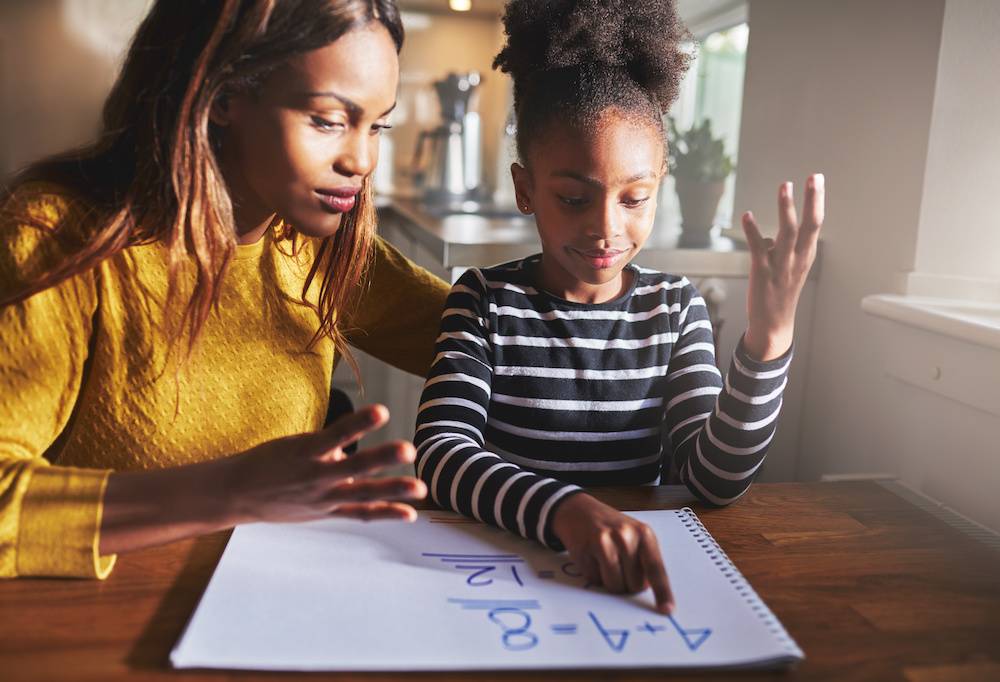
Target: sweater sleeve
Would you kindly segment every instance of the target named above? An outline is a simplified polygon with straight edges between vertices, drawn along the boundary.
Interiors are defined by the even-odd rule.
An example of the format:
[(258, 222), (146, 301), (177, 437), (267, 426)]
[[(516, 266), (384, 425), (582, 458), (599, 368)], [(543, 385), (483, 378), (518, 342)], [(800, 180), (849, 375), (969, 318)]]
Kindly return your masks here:
[(432, 366), (424, 388), (418, 412), (414, 442), (417, 449), (416, 473), (427, 485), (432, 499), (439, 506), (539, 541), (553, 549), (563, 549), (551, 528), (553, 513), (558, 504), (580, 488), (529, 472), (490, 451), (485, 441), (493, 373), (492, 348), (489, 333), (488, 291), (478, 270), (473, 269), (466, 272), (451, 290), (441, 320)]
[(383, 239), (377, 238), (369, 284), (354, 307), (355, 313), (348, 318), (345, 331), (351, 345), (381, 360), (410, 373), (425, 377), (433, 355), (434, 342), (449, 286), (442, 280), (409, 260)]
[(691, 492), (707, 504), (722, 506), (736, 501), (748, 490), (755, 475), (761, 466), (775, 431), (792, 354), (791, 348), (784, 356), (768, 362), (758, 362), (748, 355), (741, 340), (736, 349), (724, 382), (716, 366), (712, 329), (704, 301), (691, 284), (683, 288), (678, 340), (672, 352), (667, 379), (666, 423), (675, 466), (681, 480)]
[[(116, 557), (100, 557), (98, 551), (103, 495), (109, 471), (50, 466), (45, 455), (69, 422), (79, 394), (97, 300), (94, 273), (85, 273), (37, 294), (20, 303), (0, 308), (0, 577), (42, 575), (46, 576), (107, 577)], [(0, 210), (0, 291), (6, 296), (51, 265), (61, 254), (50, 229), (72, 217), (79, 208), (62, 195), (27, 186), (16, 190)]]

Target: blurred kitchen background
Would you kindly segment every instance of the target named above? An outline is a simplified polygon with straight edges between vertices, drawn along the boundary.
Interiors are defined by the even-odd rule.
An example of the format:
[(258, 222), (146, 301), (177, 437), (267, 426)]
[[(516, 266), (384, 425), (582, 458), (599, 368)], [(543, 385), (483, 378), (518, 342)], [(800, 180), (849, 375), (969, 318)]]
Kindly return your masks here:
[[(694, 37), (697, 58), (671, 114), (680, 132), (709, 121), (714, 148), (693, 149), (717, 170), (707, 219), (681, 209), (673, 177), (662, 185), (655, 232), (639, 262), (691, 277), (711, 305), (723, 367), (746, 325), (745, 300), (749, 260), (743, 248), (738, 216), (749, 208), (773, 233), (777, 186), (793, 179), (799, 196), (806, 175), (821, 170), (827, 177), (827, 218), (818, 259), (800, 303), (794, 363), (778, 432), (759, 481), (894, 477), (925, 496), (993, 529), (1000, 529), (1000, 213), (995, 206), (1000, 186), (1000, 40), (1000, 3), (989, 0), (680, 0), (679, 7)], [(513, 213), (508, 167), (513, 159), (510, 80), (489, 68), (502, 43), (502, 0), (401, 0), (406, 31), (399, 99), (376, 176), (382, 234), (423, 266), (452, 281), (465, 269), (528, 255), (539, 248), (532, 222)], [(0, 175), (91, 137), (129, 37), (150, 3), (146, 0), (3, 0), (0, 4)], [(394, 419), (383, 437), (409, 437), (422, 382), (363, 358), (364, 396), (348, 372), (337, 371), (337, 384), (357, 402), (379, 400), (389, 405)]]

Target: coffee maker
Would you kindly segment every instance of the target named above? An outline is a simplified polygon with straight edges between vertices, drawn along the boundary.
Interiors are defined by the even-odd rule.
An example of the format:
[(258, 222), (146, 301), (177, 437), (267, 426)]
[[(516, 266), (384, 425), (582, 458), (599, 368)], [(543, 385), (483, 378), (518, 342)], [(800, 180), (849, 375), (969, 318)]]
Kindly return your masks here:
[(481, 128), (479, 114), (474, 111), (475, 95), (481, 82), (480, 73), (473, 71), (465, 73), (450, 73), (433, 84), (439, 100), (442, 120), (439, 126), (419, 133), (413, 159), (413, 173), (418, 185), (422, 188), (424, 199), (431, 204), (445, 205), (478, 199), (482, 193), (482, 175)]

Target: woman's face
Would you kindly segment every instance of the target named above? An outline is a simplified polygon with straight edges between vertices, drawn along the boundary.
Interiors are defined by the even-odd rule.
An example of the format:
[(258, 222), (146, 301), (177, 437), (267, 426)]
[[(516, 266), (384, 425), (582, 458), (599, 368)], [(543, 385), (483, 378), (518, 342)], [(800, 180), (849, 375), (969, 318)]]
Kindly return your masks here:
[(541, 283), (549, 291), (568, 300), (597, 303), (615, 299), (627, 286), (621, 271), (639, 252), (651, 231), (656, 209), (656, 194), (665, 168), (663, 135), (652, 124), (633, 120), (612, 109), (602, 115), (597, 125), (585, 132), (555, 127), (531, 143), (527, 169), (515, 164), (512, 169), (519, 204), (534, 213), (543, 248)]
[(373, 171), (377, 160), (380, 134), (395, 103), (398, 75), (398, 59), (393, 39), (381, 25), (374, 22), (346, 34), (328, 46), (298, 56), (271, 74), (256, 92), (228, 96), (213, 108), (212, 121), (223, 127), (220, 161), (233, 201), (240, 241), (256, 241), (276, 213), (305, 235), (323, 237), (337, 232), (343, 214), (353, 208), (364, 179)]

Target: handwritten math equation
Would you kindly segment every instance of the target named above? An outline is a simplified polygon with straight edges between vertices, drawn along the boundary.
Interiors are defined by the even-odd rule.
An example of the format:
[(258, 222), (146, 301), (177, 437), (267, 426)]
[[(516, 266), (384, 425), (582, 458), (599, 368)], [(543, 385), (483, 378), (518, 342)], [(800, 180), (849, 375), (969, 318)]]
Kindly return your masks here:
[[(598, 635), (613, 653), (622, 654), (634, 638), (650, 638), (679, 637), (689, 651), (696, 652), (712, 635), (712, 628), (685, 628), (672, 616), (653, 616), (654, 622), (647, 618), (642, 624), (627, 626), (621, 623), (608, 624), (594, 611), (586, 611), (587, 618), (579, 622), (558, 622), (542, 626), (532, 614), (543, 609), (541, 603), (534, 599), (487, 599), (451, 597), (446, 602), (463, 610), (484, 612), (487, 620), (499, 629), (500, 642), (505, 649), (516, 652), (531, 650), (539, 644), (544, 634), (554, 638)], [(524, 588), (533, 580), (552, 581), (562, 577), (581, 583), (584, 590), (591, 587), (573, 562), (567, 560), (556, 570), (535, 570), (521, 557), (515, 554), (460, 554), (424, 552), (422, 557), (439, 562), (464, 576), (464, 585), (473, 589), (484, 588), (499, 582)]]
[[(515, 583), (522, 588), (526, 584), (522, 575), (527, 576), (528, 566), (523, 558), (514, 554), (455, 554), (426, 552), (421, 555), (438, 561), (467, 575), (465, 582), (469, 587), (485, 587), (493, 584), (495, 579), (505, 578), (509, 574)], [(579, 578), (583, 575), (577, 570), (573, 562), (565, 562), (561, 567), (562, 574), (571, 578)], [(537, 571), (536, 577), (543, 580), (552, 580), (556, 578), (556, 572), (552, 570)]]

